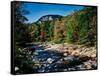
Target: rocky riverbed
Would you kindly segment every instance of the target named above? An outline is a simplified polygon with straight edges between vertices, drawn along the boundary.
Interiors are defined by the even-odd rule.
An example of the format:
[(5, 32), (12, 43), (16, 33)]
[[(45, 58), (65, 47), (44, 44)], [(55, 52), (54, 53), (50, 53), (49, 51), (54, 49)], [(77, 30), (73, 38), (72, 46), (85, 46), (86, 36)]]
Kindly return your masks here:
[(81, 45), (71, 44), (65, 43), (63, 44), (46, 44), (45, 49), (48, 50), (54, 50), (58, 52), (63, 53), (64, 56), (72, 55), (73, 56), (84, 56), (82, 55), (87, 56), (92, 58), (96, 58), (96, 46), (90, 46), (92, 47), (88, 46)]
[(44, 72), (55, 72), (70, 71), (85, 70), (92, 70), (97, 69), (97, 61), (96, 48), (95, 46), (89, 47), (81, 45), (77, 45), (64, 43), (65, 44), (38, 44), (38, 46), (36, 45), (32, 46), (36, 48), (35, 53), (38, 55), (34, 56), (33, 57), (33, 61), (37, 62), (34, 64), (39, 67), (38, 71), (39, 73)]

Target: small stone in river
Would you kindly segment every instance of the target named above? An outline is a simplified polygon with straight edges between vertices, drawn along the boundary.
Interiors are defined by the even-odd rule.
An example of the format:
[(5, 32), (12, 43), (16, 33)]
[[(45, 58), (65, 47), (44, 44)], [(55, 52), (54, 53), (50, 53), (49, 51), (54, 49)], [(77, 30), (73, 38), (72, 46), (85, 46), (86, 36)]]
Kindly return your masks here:
[(92, 62), (92, 67), (93, 69), (97, 69), (97, 63), (96, 62)]
[(15, 71), (18, 71), (20, 69), (17, 67), (15, 67)]
[(63, 61), (63, 59), (60, 59), (56, 62), (58, 63), (62, 63)]
[(79, 65), (75, 67), (78, 69), (76, 70), (79, 70), (82, 69), (80, 70), (85, 69), (83, 65)]
[(84, 66), (86, 69), (92, 69), (91, 64), (92, 63), (86, 62), (85, 61)]
[(72, 51), (70, 50), (66, 50), (66, 53), (69, 55), (71, 55)]
[(48, 63), (52, 63), (54, 60), (52, 58), (48, 58), (47, 61)]
[(82, 61), (86, 61), (90, 59), (90, 57), (83, 55), (82, 55), (78, 58)]
[(65, 56), (68, 56), (68, 54), (66, 53), (62, 54)]
[(65, 57), (64, 60), (66, 63), (69, 63), (73, 61), (74, 59), (74, 57), (70, 56), (69, 57)]
[(39, 67), (40, 68), (41, 68), (41, 64), (35, 64), (35, 66)]
[(43, 69), (38, 71), (38, 72), (42, 72), (42, 73), (46, 71)]
[(38, 52), (34, 52), (34, 55), (38, 55)]
[(85, 65), (85, 68), (87, 69), (91, 69), (93, 68), (89, 65)]
[(96, 56), (96, 54), (92, 54), (94, 55), (91, 55), (91, 60), (95, 60)]
[(66, 69), (64, 69), (64, 71), (69, 71)]
[(77, 57), (80, 55), (79, 51), (73, 51), (71, 55)]
[(74, 68), (68, 68), (68, 71), (73, 71), (77, 69)]

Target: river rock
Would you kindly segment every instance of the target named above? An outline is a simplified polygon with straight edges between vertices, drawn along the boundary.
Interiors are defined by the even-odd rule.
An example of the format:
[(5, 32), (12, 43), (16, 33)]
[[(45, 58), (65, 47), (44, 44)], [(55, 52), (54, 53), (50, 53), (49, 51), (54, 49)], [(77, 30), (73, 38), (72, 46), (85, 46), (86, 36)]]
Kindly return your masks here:
[(33, 65), (39, 68), (41, 68), (42, 65), (40, 64), (35, 64)]
[(80, 52), (77, 50), (78, 51), (73, 51), (71, 55), (76, 57), (80, 56)]
[(91, 63), (87, 62), (84, 62), (84, 67), (87, 69), (92, 69)]
[(63, 61), (62, 57), (61, 59), (60, 59), (55, 63), (62, 63)]
[(68, 64), (74, 61), (74, 57), (73, 56), (69, 56), (67, 57), (66, 57), (62, 60), (64, 60), (64, 63)]
[(73, 50), (79, 49), (78, 48), (78, 46), (73, 46)]
[(94, 55), (91, 55), (91, 60), (94, 61), (96, 60), (96, 54), (92, 54)]
[(54, 60), (55, 59), (49, 58), (47, 60), (48, 63), (52, 63)]
[(97, 62), (96, 61), (92, 61), (91, 66), (93, 69), (97, 69)]
[(79, 70), (84, 70), (85, 68), (83, 67), (85, 66), (81, 64), (81, 65), (76, 66), (76, 69)]
[(17, 67), (15, 67), (15, 71), (18, 71), (20, 69)]
[(87, 61), (91, 58), (89, 57), (84, 55), (80, 55), (82, 56), (79, 56), (79, 60), (83, 62), (83, 61)]
[(74, 68), (68, 68), (68, 71), (73, 71), (77, 69)]
[(68, 53), (66, 54), (71, 55), (72, 51), (73, 50), (66, 50), (65, 53)]
[(69, 70), (67, 69), (63, 69), (64, 72), (65, 70), (65, 72)]
[(68, 56), (68, 53), (64, 53), (63, 56)]

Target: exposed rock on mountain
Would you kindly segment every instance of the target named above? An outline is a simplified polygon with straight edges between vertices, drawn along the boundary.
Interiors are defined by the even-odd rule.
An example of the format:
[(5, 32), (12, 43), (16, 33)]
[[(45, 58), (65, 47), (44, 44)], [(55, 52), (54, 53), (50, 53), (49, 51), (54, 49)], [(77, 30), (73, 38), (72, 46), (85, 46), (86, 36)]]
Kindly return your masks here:
[(64, 16), (58, 15), (44, 15), (46, 16), (42, 16), (40, 19), (39, 18), (37, 22), (41, 23), (41, 21), (53, 21), (59, 19), (60, 19)]

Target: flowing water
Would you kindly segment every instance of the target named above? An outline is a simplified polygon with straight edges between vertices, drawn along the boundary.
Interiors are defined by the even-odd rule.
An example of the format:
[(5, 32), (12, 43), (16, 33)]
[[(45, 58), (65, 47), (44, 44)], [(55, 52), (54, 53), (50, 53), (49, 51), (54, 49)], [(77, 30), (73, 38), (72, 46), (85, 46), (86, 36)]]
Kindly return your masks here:
[[(87, 69), (84, 67), (84, 62), (81, 61), (81, 59), (80, 61), (78, 57), (70, 56), (70, 55), (65, 57), (65, 55), (64, 57), (62, 53), (60, 53), (50, 50), (45, 50), (41, 48), (39, 48), (35, 50), (35, 53), (37, 53), (37, 55), (33, 57), (33, 60), (38, 62), (36, 64), (42, 65), (38, 68), (38, 72), (40, 73), (45, 72), (57, 72), (70, 71), (83, 70)], [(95, 67), (91, 67), (90, 69), (96, 69), (97, 66), (93, 66)]]

